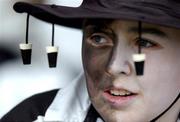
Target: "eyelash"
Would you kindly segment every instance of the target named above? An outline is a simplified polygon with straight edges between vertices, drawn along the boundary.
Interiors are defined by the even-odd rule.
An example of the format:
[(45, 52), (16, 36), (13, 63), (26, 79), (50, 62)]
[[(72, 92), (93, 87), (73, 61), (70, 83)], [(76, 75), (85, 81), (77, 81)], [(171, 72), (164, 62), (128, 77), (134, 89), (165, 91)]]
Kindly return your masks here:
[(96, 47), (97, 47), (112, 46), (113, 44), (112, 40), (104, 34), (98, 33), (94, 34), (91, 34), (93, 35), (89, 37), (91, 38), (88, 39), (91, 44)]
[(149, 49), (147, 48), (159, 47), (159, 44), (158, 44), (151, 40), (143, 38), (142, 37), (140, 41), (139, 42), (139, 38), (137, 39), (136, 40), (135, 45), (138, 46), (140, 42), (140, 45), (142, 48), (146, 48)]

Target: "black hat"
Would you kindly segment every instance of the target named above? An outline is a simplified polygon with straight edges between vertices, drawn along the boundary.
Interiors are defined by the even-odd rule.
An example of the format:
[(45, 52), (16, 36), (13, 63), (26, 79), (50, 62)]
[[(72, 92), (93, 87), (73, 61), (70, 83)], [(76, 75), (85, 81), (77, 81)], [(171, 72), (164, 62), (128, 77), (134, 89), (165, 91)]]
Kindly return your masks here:
[(35, 17), (48, 22), (76, 28), (81, 28), (83, 19), (86, 18), (101, 18), (116, 19), (120, 19), (135, 20), (145, 22), (171, 27), (180, 28), (180, 1), (178, 0), (84, 0), (80, 7), (68, 7), (56, 5), (34, 4), (22, 2), (17, 2), (14, 6), (15, 11), (19, 12), (20, 13), (26, 12), (30, 14)]

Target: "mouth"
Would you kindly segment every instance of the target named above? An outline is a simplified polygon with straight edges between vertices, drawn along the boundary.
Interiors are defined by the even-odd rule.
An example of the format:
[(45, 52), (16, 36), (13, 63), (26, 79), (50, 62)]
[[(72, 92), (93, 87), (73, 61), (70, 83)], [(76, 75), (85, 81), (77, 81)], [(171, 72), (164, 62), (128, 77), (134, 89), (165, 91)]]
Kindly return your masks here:
[(119, 107), (125, 106), (132, 102), (137, 96), (138, 94), (134, 92), (129, 91), (129, 90), (124, 89), (120, 88), (122, 89), (112, 88), (114, 89), (109, 89), (104, 91), (103, 94), (104, 99), (110, 104), (114, 106)]
[(134, 95), (135, 94), (131, 92), (124, 89), (117, 90), (114, 89), (106, 91), (111, 95), (114, 96), (126, 97)]

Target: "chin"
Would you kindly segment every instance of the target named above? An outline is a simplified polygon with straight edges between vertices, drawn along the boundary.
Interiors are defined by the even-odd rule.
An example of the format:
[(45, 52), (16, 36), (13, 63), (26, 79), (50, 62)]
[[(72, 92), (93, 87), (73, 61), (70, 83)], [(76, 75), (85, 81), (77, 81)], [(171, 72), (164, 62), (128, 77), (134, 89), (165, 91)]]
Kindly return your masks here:
[(102, 115), (102, 116), (105, 121), (106, 122), (149, 122), (143, 118), (142, 119), (142, 114), (141, 117), (137, 117), (136, 115), (136, 117), (126, 114), (128, 115), (123, 115), (119, 113), (113, 115), (112, 113), (109, 117), (109, 115)]
[(149, 119), (144, 117), (146, 116), (144, 112), (144, 115), (142, 111), (141, 112), (136, 109), (137, 110), (133, 110), (129, 111), (131, 109), (127, 110), (119, 110), (115, 109), (111, 106), (107, 104), (102, 105), (103, 102), (100, 103), (99, 101), (97, 104), (97, 102), (93, 104), (96, 109), (101, 116), (104, 120), (106, 122), (150, 122), (147, 120)]

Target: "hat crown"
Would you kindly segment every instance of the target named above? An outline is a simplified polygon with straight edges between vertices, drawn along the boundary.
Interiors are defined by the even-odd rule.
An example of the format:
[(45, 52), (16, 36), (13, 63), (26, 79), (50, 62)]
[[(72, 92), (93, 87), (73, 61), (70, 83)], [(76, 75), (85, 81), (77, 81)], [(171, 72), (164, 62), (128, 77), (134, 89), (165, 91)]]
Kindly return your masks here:
[(174, 16), (175, 18), (180, 19), (180, 0), (84, 0), (81, 6), (82, 7), (87, 8), (93, 10), (108, 12), (119, 13), (123, 10), (129, 12), (137, 11), (135, 12), (141, 16), (141, 13), (145, 13), (150, 16), (155, 15), (157, 15), (157, 13), (162, 13), (160, 14), (166, 16), (166, 15), (170, 16)]
[(175, 9), (179, 11), (180, 11), (180, 0), (83, 0), (82, 5), (83, 6), (92, 7), (97, 5), (101, 5), (102, 7), (109, 8), (115, 8), (122, 7), (124, 5), (128, 4), (136, 6), (137, 5), (149, 5), (147, 4), (151, 5), (162, 6), (168, 8)]

